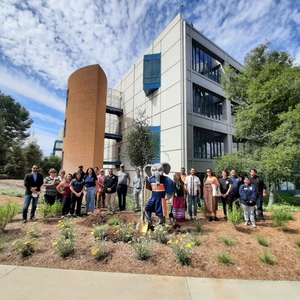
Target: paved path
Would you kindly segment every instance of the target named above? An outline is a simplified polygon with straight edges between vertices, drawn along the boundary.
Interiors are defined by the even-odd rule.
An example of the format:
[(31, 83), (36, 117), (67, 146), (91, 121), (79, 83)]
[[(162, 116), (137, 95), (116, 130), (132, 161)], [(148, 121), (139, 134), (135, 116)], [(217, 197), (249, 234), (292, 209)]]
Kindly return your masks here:
[(236, 299), (249, 300), (259, 299), (286, 300), (300, 299), (300, 281), (263, 281), (228, 279), (219, 279), (187, 277), (179, 277), (117, 273), (110, 273), (94, 271), (85, 271), (24, 267), (5, 265), (0, 265), (0, 300), (28, 299), (33, 300), (37, 299), (48, 300), (61, 299), (65, 300), (90, 299), (137, 299), (141, 300), (170, 299), (178, 299), (182, 300), (189, 299), (202, 299), (206, 300), (215, 299), (223, 300), (228, 299), (232, 300)]

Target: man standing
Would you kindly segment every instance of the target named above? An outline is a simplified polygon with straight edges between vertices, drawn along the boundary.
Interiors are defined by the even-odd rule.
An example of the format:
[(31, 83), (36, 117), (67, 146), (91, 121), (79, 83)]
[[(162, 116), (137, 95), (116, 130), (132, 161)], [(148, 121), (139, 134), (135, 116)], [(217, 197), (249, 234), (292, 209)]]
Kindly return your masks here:
[(23, 223), (27, 223), (27, 218), (28, 208), (30, 204), (30, 203), (32, 199), (32, 206), (30, 214), (30, 220), (36, 221), (35, 214), (35, 213), (39, 196), (40, 192), (40, 189), (43, 184), (43, 175), (39, 173), (38, 172), (38, 167), (35, 165), (33, 165), (31, 170), (32, 172), (25, 175), (24, 182), (24, 186), (26, 187), (24, 199), (23, 209), (22, 211)]
[(101, 207), (104, 208), (105, 208), (105, 193), (104, 188), (105, 170), (101, 168), (100, 173), (97, 177), (98, 185), (97, 193), (96, 197), (97, 197), (96, 203), (96, 207), (100, 209)]
[(140, 199), (140, 193), (142, 189), (142, 178), (140, 174), (140, 169), (137, 168), (136, 171), (136, 176), (133, 177), (134, 196), (134, 200), (135, 204), (134, 211), (136, 212), (141, 210)]
[(104, 182), (104, 189), (106, 194), (106, 198), (109, 212), (110, 211), (113, 212), (114, 215), (115, 211), (115, 199), (116, 189), (118, 181), (118, 177), (117, 176), (113, 174), (113, 170), (111, 167), (108, 171), (109, 174), (105, 177)]
[(119, 207), (120, 211), (125, 210), (126, 210), (126, 203), (127, 187), (129, 186), (130, 182), (130, 176), (128, 172), (126, 170), (125, 172), (124, 166), (122, 163), (120, 166), (120, 170), (118, 171), (116, 175), (118, 178), (117, 195), (118, 193)]
[(81, 177), (80, 176), (80, 180), (83, 180), (85, 175), (85, 172), (83, 170), (83, 166), (81, 165), (79, 166), (78, 167), (78, 171), (73, 174), (73, 180), (75, 178), (77, 173), (80, 173)]
[(242, 183), (242, 178), (238, 176), (237, 177), (236, 169), (235, 171), (234, 169), (230, 171), (230, 175), (229, 178), (230, 178), (232, 182), (232, 186), (231, 191), (228, 196), (229, 196), (229, 200), (231, 203), (235, 202), (238, 206), (239, 204), (240, 203), (236, 201), (239, 200), (240, 197), (239, 192), (239, 188)]
[[(199, 196), (200, 198), (200, 187), (201, 183), (199, 178), (195, 175), (195, 168), (191, 168), (190, 170), (190, 174), (186, 179), (184, 183), (185, 185), (185, 189), (187, 193), (188, 203), (188, 211), (189, 215), (188, 219), (191, 220), (192, 218), (192, 212), (194, 212), (194, 218), (197, 219), (197, 200)], [(192, 206), (193, 208), (194, 206), (193, 211), (192, 210)]]
[(250, 172), (250, 183), (254, 185), (256, 190), (256, 202), (258, 218), (259, 220), (263, 220), (263, 197), (267, 196), (266, 195), (266, 188), (267, 188), (262, 177), (257, 176), (257, 172), (256, 169), (251, 169)]

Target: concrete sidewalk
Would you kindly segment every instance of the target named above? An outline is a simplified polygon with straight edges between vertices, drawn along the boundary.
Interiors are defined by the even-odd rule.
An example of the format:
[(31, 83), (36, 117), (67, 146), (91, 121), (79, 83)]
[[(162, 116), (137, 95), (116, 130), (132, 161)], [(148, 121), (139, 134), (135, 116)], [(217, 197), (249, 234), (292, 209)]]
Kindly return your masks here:
[(215, 299), (241, 299), (246, 300), (261, 299), (270, 299), (274, 300), (281, 299), (300, 299), (300, 282), (292, 281), (263, 281), (228, 279), (220, 279), (147, 275), (116, 273), (110, 273), (94, 271), (85, 271), (24, 267), (5, 265), (0, 265), (0, 300), (31, 299), (41, 299), (45, 300), (62, 299), (66, 300), (70, 299), (74, 300), (81, 299), (141, 299), (145, 300), (150, 299), (202, 299), (206, 300)]

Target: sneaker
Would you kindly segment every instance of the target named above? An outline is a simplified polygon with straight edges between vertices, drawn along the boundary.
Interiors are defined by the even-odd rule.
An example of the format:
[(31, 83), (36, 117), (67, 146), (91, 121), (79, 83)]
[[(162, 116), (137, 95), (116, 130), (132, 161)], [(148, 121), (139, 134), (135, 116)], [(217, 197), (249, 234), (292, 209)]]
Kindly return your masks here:
[(252, 226), (253, 228), (257, 228), (256, 224), (253, 222), (252, 221)]
[(76, 217), (80, 218), (84, 218), (83, 217), (82, 215), (76, 215)]
[(248, 226), (248, 221), (244, 223), (244, 226)]
[(22, 222), (22, 223), (26, 223), (28, 221), (24, 219)]
[(211, 222), (213, 221), (213, 217), (211, 216), (210, 216), (208, 221)]
[(31, 217), (30, 220), (34, 221), (38, 221), (37, 220), (35, 217)]
[(215, 216), (213, 220), (215, 221), (219, 221), (219, 219)]

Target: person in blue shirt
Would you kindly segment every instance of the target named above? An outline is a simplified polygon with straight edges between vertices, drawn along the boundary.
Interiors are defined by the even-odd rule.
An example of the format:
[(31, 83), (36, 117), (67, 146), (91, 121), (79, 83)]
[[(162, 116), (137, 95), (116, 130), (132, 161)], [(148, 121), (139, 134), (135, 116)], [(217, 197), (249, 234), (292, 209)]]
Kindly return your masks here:
[(255, 185), (250, 183), (250, 180), (248, 176), (244, 176), (244, 184), (241, 185), (239, 189), (240, 199), (244, 212), (244, 218), (245, 222), (244, 225), (247, 226), (248, 224), (249, 218), (253, 227), (256, 228), (254, 211), (254, 207), (256, 203), (256, 192)]
[(230, 202), (233, 203), (233, 202), (238, 205), (239, 205), (239, 199), (240, 197), (239, 192), (239, 188), (242, 183), (243, 183), (242, 178), (237, 175), (236, 170), (234, 170), (234, 169), (230, 171), (230, 175), (229, 178), (231, 179), (232, 183), (232, 187), (229, 194)]

